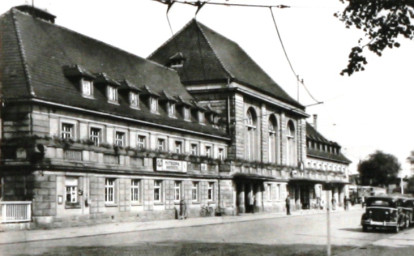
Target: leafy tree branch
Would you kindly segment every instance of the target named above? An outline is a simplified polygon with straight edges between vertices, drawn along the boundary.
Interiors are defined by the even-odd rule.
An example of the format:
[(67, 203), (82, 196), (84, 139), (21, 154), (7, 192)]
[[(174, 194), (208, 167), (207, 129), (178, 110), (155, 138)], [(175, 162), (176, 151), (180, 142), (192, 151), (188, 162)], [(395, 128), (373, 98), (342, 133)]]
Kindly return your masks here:
[(413, 18), (414, 20), (414, 0), (339, 0), (347, 5), (343, 11), (333, 14), (337, 17), (345, 24), (346, 28), (354, 27), (365, 32), (365, 39), (368, 43), (363, 43), (364, 38), (360, 38), (357, 46), (353, 47), (350, 53), (347, 67), (341, 71), (341, 75), (348, 74), (349, 76), (356, 72), (363, 71), (367, 62), (364, 52), (365, 48), (381, 57), (383, 51), (387, 48), (399, 47), (400, 43), (396, 40), (401, 36), (408, 39), (413, 39), (414, 33)]

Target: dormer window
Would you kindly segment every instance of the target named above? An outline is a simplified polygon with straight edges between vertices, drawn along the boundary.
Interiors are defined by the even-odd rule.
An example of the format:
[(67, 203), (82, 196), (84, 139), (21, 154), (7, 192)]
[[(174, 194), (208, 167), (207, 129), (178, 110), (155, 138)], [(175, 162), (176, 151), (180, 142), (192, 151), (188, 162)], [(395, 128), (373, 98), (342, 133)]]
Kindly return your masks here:
[(151, 111), (153, 113), (158, 113), (158, 99), (154, 97), (149, 97), (150, 112)]
[(184, 120), (188, 121), (192, 120), (190, 118), (190, 109), (187, 107), (183, 107), (183, 112)]
[(132, 108), (136, 109), (140, 109), (140, 93), (141, 91), (137, 86), (126, 79), (125, 79), (120, 82), (120, 86), (118, 90), (119, 95), (123, 98), (129, 102), (129, 106)]
[(109, 103), (118, 104), (118, 88), (121, 84), (117, 81), (112, 78), (105, 73), (99, 73), (96, 78), (94, 82), (98, 88), (100, 87), (102, 91), (106, 90), (105, 91), (106, 96)]
[(172, 56), (170, 57), (168, 62), (167, 65), (168, 66), (171, 68), (176, 69), (182, 68), (184, 64), (185, 59), (183, 54), (181, 52), (177, 52)]
[(168, 104), (168, 113), (169, 117), (175, 117), (176, 104), (171, 102), (169, 103)]
[(81, 92), (82, 97), (89, 98), (93, 98), (94, 92), (94, 82), (93, 82), (96, 77), (96, 76), (81, 66), (76, 64), (74, 65), (69, 65), (63, 66), (63, 72), (66, 78), (67, 78), (73, 82), (75, 82), (78, 87), (80, 92)]
[(107, 97), (109, 102), (112, 103), (118, 103), (118, 91), (116, 87), (109, 85), (107, 87)]
[(82, 96), (88, 98), (92, 98), (93, 96), (93, 82), (90, 80), (89, 80), (82, 78), (81, 81), (81, 86)]
[(129, 97), (130, 107), (133, 108), (139, 108), (139, 95), (137, 93), (133, 92), (129, 92)]
[(202, 111), (198, 111), (198, 121), (200, 124), (204, 124), (205, 120), (205, 113)]

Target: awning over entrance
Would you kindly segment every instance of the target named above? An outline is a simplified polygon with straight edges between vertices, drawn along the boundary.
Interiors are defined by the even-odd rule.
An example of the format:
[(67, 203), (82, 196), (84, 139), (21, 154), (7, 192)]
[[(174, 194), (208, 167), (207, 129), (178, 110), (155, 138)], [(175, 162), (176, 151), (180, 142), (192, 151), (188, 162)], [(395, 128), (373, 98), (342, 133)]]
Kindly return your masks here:
[(347, 181), (333, 180), (329, 181), (325, 180), (309, 179), (305, 178), (291, 178), (289, 181), (289, 183), (303, 184), (313, 184), (332, 185), (342, 185), (351, 184)]
[(289, 183), (294, 184), (323, 184), (327, 182), (323, 180), (308, 179), (306, 178), (291, 178), (289, 181)]
[(242, 173), (235, 173), (232, 178), (235, 180), (248, 180), (253, 181), (251, 180), (260, 181), (268, 181), (275, 180), (275, 178), (270, 176), (264, 176), (256, 174)]

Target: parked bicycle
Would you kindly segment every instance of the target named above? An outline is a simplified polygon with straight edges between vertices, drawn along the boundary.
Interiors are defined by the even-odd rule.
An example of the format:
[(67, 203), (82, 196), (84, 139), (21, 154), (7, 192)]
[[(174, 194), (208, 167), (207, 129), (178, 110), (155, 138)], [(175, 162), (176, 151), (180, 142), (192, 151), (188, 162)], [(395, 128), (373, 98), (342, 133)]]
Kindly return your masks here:
[(203, 217), (213, 216), (214, 211), (213, 207), (212, 207), (208, 205), (202, 205), (200, 211), (200, 216)]

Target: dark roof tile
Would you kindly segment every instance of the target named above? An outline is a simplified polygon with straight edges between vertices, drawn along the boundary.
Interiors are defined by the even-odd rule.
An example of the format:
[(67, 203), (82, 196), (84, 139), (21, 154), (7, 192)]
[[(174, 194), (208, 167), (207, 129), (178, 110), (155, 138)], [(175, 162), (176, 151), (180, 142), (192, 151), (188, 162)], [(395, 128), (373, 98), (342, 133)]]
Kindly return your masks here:
[(305, 108), (292, 98), (275, 82), (266, 73), (238, 44), (214, 31), (194, 19), (190, 22), (172, 38), (154, 52), (148, 58), (163, 65), (168, 65), (172, 56), (179, 54), (185, 58), (184, 64), (182, 69), (179, 73), (184, 84), (188, 84), (215, 81), (226, 81), (232, 79), (244, 85), (252, 88), (274, 97), (282, 101), (303, 109)]
[(16, 9), (12, 10), (0, 17), (1, 28), (0, 37), (2, 47), (0, 55), (2, 91), (3, 96), (6, 100), (18, 98), (35, 98), (55, 103), (101, 112), (112, 115), (164, 125), (223, 137), (227, 137), (224, 132), (209, 125), (201, 125), (177, 119), (166, 118), (168, 113), (152, 114), (144, 105), (141, 110), (131, 109), (127, 97), (119, 97), (119, 105), (108, 104), (104, 90), (98, 87), (94, 92), (94, 99), (82, 98), (77, 80), (65, 76), (64, 66), (71, 66), (83, 74), (94, 74), (105, 73), (106, 83), (110, 80), (114, 82), (126, 80), (137, 87), (147, 87), (148, 91), (158, 94), (165, 90), (173, 97), (180, 97), (187, 102), (193, 99), (181, 83), (177, 72), (160, 65), (99, 41), (67, 29), (31, 16)]

